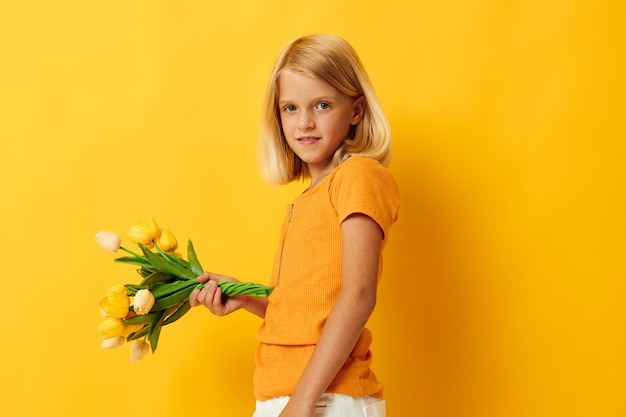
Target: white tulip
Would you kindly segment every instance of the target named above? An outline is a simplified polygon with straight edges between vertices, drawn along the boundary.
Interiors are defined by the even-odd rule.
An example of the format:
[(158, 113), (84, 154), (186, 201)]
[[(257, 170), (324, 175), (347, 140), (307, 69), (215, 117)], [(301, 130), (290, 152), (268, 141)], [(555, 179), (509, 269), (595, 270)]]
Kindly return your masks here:
[(95, 239), (100, 246), (108, 253), (114, 253), (118, 251), (121, 245), (121, 238), (116, 233), (107, 231), (98, 231), (95, 236)]
[(146, 289), (142, 289), (137, 292), (134, 297), (133, 304), (133, 308), (134, 312), (138, 315), (144, 315), (149, 313), (155, 303), (155, 297), (150, 291)]
[(101, 345), (103, 349), (112, 349), (120, 346), (124, 344), (125, 340), (125, 338), (121, 336), (117, 336), (119, 337), (115, 337), (104, 339), (102, 341), (102, 345)]
[(141, 340), (137, 340), (131, 345), (130, 358), (131, 362), (139, 362), (142, 358), (146, 356), (149, 350), (149, 344)]

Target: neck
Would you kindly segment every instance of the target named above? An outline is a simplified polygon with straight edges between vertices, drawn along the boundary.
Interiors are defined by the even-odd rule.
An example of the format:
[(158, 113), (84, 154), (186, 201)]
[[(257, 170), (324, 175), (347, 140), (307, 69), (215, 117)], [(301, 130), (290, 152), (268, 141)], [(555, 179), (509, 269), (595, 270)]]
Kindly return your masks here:
[(309, 188), (309, 189), (312, 188), (321, 182), (332, 170), (332, 167), (331, 169), (325, 170), (321, 172), (308, 172), (310, 173), (311, 181)]

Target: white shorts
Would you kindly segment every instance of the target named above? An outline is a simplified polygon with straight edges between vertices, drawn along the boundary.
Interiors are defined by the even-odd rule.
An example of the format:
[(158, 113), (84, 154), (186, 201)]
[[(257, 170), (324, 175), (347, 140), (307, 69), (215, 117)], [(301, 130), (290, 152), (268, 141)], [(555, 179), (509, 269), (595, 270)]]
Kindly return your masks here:
[[(370, 397), (356, 397), (339, 394), (323, 394), (317, 404), (315, 412), (315, 417), (386, 417), (386, 412), (385, 401), (378, 398)], [(266, 401), (256, 401), (256, 410), (252, 417), (278, 417), (280, 413), (286, 405), (289, 399), (288, 395), (271, 399)]]

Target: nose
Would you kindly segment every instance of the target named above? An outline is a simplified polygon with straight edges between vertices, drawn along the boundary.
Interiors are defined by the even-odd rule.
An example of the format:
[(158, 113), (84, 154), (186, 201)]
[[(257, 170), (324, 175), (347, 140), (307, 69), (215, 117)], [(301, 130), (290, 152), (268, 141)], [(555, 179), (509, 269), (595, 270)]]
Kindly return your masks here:
[(301, 111), (298, 116), (298, 128), (301, 130), (305, 130), (312, 129), (315, 125), (314, 118), (313, 120), (313, 115), (308, 111)]

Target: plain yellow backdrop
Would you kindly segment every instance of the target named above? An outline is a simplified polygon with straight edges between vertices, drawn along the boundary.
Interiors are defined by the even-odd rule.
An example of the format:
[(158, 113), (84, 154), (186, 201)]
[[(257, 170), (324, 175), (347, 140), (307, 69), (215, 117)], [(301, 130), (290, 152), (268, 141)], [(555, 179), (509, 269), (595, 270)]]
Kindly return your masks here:
[(612, 1), (334, 1), (57, 1), (4, 1), (0, 7), (0, 215), (1, 247), (0, 414), (4, 416), (251, 416), (254, 406), (251, 381), (257, 319), (241, 314), (219, 319), (195, 308), (181, 321), (163, 330), (158, 351), (135, 364), (128, 362), (128, 345), (112, 351), (100, 350), (98, 299), (109, 285), (138, 280), (131, 267), (118, 265), (94, 244), (93, 235), (100, 228), (124, 234), (129, 225), (153, 215), (162, 226), (171, 228), (183, 244), (191, 237), (206, 269), (264, 283), (268, 278), (283, 208), (305, 185), (271, 186), (260, 180), (254, 160), (261, 99), (274, 57), (287, 42), (303, 34), (328, 31), (345, 37), (359, 52), (392, 123), (396, 150), (390, 167), (402, 190), (402, 209), (387, 246), (378, 307), (369, 324), (374, 333), (374, 370), (385, 384), (389, 417), (500, 416), (622, 416), (626, 414), (626, 307), (626, 195), (624, 112), (625, 93), (624, 2)]

